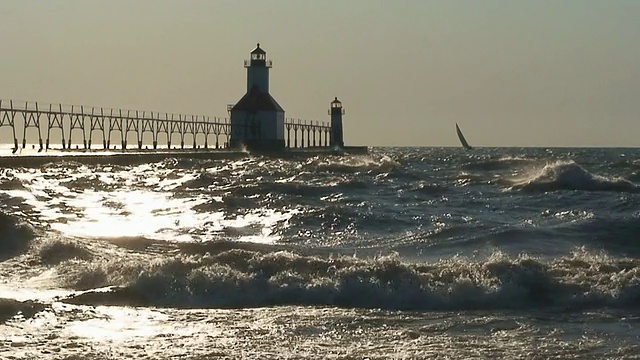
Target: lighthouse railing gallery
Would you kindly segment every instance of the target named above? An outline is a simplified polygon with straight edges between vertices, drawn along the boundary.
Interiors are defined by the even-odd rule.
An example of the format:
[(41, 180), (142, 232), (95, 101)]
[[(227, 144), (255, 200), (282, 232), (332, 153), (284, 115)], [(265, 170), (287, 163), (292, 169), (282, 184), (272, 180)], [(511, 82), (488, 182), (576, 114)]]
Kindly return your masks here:
[[(229, 118), (200, 115), (188, 115), (148, 111), (116, 109), (90, 106), (47, 104), (39, 102), (0, 100), (0, 142), (5, 143), (5, 134), (1, 131), (5, 126), (12, 129), (14, 152), (19, 149), (18, 135), (22, 135), (22, 148), (26, 147), (28, 134), (32, 140), (34, 132), (37, 137), (40, 151), (60, 147), (54, 146), (51, 136), (57, 134), (62, 149), (80, 148), (90, 150), (95, 139), (102, 141), (102, 149), (111, 149), (112, 140), (119, 140), (121, 150), (127, 149), (130, 133), (134, 134), (137, 149), (170, 149), (185, 148), (186, 141), (191, 140), (191, 149), (222, 149), (227, 147), (231, 131)], [(329, 145), (330, 127), (329, 123), (287, 118), (284, 123), (286, 132), (285, 144), (289, 148), (320, 147)]]

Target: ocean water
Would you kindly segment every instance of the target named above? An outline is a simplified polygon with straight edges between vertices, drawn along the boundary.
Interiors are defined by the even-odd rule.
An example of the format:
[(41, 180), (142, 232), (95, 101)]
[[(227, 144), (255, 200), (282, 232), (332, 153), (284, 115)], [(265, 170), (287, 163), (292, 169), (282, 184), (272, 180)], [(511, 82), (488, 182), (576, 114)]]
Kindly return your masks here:
[(168, 159), (158, 162), (89, 165), (55, 160), (43, 166), (0, 168), (0, 359), (319, 359), (463, 359), (486, 358), (523, 359), (640, 359), (640, 149), (538, 148), (481, 148), (470, 151), (454, 148), (375, 148), (366, 156), (318, 156), (291, 160), (254, 156), (234, 160)]

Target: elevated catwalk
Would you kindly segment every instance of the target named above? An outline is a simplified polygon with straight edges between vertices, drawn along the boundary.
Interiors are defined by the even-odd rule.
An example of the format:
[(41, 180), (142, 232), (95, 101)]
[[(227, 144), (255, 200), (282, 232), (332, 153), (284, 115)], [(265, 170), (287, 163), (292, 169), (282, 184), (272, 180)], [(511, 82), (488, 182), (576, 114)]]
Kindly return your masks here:
[[(91, 150), (96, 136), (103, 150), (129, 150), (128, 137), (133, 133), (136, 140), (135, 148), (142, 150), (146, 148), (156, 149), (227, 149), (231, 133), (231, 124), (228, 118), (164, 113), (158, 112), (56, 104), (45, 104), (37, 102), (19, 102), (0, 99), (0, 132), (6, 127), (10, 128), (13, 136), (14, 151), (19, 150), (18, 134), (22, 134), (21, 149), (26, 148), (28, 133), (32, 139), (37, 136), (38, 150), (42, 151), (54, 148), (51, 136), (57, 134), (61, 145), (58, 149), (74, 149)], [(328, 146), (331, 128), (328, 123), (287, 118), (284, 124), (286, 148), (291, 149)], [(257, 131), (252, 123), (246, 131)]]

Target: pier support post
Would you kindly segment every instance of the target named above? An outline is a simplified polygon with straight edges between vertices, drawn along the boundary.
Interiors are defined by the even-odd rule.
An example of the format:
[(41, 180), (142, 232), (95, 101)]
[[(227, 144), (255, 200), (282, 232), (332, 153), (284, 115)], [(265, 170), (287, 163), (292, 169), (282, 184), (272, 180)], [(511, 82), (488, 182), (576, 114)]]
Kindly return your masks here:
[(71, 141), (72, 143), (71, 139), (69, 139), (68, 144), (68, 149), (71, 149)]
[(87, 149), (91, 149), (91, 146), (92, 142), (90, 139), (87, 143), (86, 141), (86, 147)]
[(167, 145), (168, 143), (167, 148), (170, 149), (171, 149), (171, 141), (168, 141)]
[(108, 145), (106, 140), (103, 140), (103, 147), (104, 149), (108, 149)]
[(181, 141), (181, 149), (184, 149), (184, 141)]
[(157, 149), (157, 141), (153, 141), (153, 148), (154, 150)]
[(41, 152), (43, 149), (43, 143), (42, 139), (39, 139), (39, 148)]
[(106, 143), (106, 148), (109, 149), (110, 147), (110, 141), (109, 139)]
[(48, 150), (50, 145), (50, 142), (48, 138), (46, 140), (46, 150)]
[(127, 145), (127, 142), (126, 141), (122, 141), (121, 144), (123, 150), (125, 150)]
[(138, 141), (138, 149), (142, 149), (142, 141)]
[(26, 146), (26, 140), (27, 139), (23, 138), (22, 146), (23, 150)]
[(63, 136), (62, 139), (62, 146), (63, 150), (66, 149), (66, 142)]
[(18, 142), (17, 138), (14, 138), (14, 150), (17, 150), (18, 148)]
[(204, 147), (206, 149), (208, 149), (208, 142), (205, 138), (205, 142)]
[(87, 141), (85, 140), (83, 140), (83, 145), (84, 149), (87, 149)]

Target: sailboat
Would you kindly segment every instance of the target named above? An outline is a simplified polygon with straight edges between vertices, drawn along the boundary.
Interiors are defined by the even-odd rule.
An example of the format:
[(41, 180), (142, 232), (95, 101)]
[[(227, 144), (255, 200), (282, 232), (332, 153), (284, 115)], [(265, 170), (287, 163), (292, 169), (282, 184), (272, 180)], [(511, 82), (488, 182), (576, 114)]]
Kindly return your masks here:
[(473, 149), (473, 147), (469, 145), (461, 131), (457, 123), (456, 124), (456, 131), (459, 139), (464, 149), (468, 150)]

